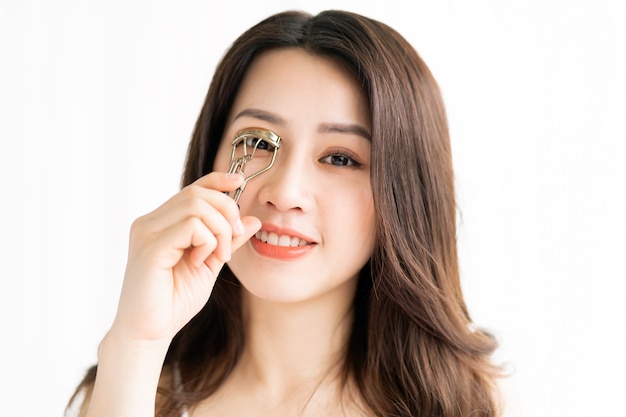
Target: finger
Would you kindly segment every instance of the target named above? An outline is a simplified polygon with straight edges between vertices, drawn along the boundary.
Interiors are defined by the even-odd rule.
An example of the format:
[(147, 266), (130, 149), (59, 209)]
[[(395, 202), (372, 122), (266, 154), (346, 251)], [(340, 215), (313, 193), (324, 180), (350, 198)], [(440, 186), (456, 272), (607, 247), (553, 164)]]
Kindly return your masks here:
[(228, 252), (225, 256), (226, 250), (218, 250), (219, 242), (217, 238), (204, 224), (201, 220), (195, 217), (191, 217), (182, 222), (178, 223), (158, 234), (156, 238), (144, 248), (149, 252), (151, 257), (158, 261), (156, 266), (160, 268), (170, 269), (180, 262), (186, 250), (196, 251), (193, 256), (193, 263), (197, 265), (201, 263), (207, 257), (214, 252), (217, 258), (224, 261), (230, 259), (230, 241), (227, 246)]
[[(196, 180), (193, 185), (205, 188), (218, 190), (222, 191), (220, 196), (215, 196), (214, 204), (219, 210), (223, 212), (225, 216), (231, 223), (233, 227), (233, 233), (237, 235), (244, 233), (243, 225), (240, 218), (239, 207), (232, 198), (224, 193), (233, 191), (243, 184), (244, 180), (243, 175), (236, 173), (227, 173), (213, 172)], [(237, 210), (233, 209), (237, 206)]]
[(243, 234), (233, 237), (232, 246), (232, 251), (234, 252), (251, 238), (254, 234), (260, 230), (261, 226), (261, 222), (258, 218), (251, 216), (247, 216), (242, 219), (242, 223), (244, 227), (245, 232)]
[[(151, 233), (158, 233), (190, 217), (196, 217), (202, 220), (208, 228), (216, 232), (228, 230), (229, 236), (234, 232), (242, 232), (241, 222), (238, 209), (233, 201), (217, 192), (195, 187), (197, 188), (185, 190), (184, 195), (172, 199), (149, 215), (144, 216), (142, 223), (144, 228)], [(213, 197), (218, 204), (210, 204)], [(206, 196), (205, 193), (218, 194), (213, 196)]]
[[(241, 219), (245, 231), (240, 235), (233, 237), (232, 246), (232, 251), (233, 253), (251, 238), (261, 227), (261, 222), (258, 218), (251, 216), (247, 216)], [(206, 266), (213, 271), (219, 272), (223, 265), (223, 262), (211, 255), (205, 261)]]
[[(207, 233), (211, 234), (212, 240), (216, 241), (216, 248), (212, 248), (210, 252), (217, 249), (219, 259), (229, 259), (233, 231), (232, 226), (219, 211), (212, 206), (200, 200), (189, 202), (182, 201), (170, 206), (169, 210), (164, 211), (161, 216), (155, 216), (150, 220), (148, 225), (144, 225), (144, 230), (142, 235), (150, 239), (154, 236), (171, 236), (173, 230), (178, 230), (176, 225), (184, 225), (179, 229), (191, 234), (183, 238), (177, 236), (178, 240), (170, 242), (178, 249), (184, 249), (201, 246), (200, 242), (192, 241), (197, 237), (191, 235), (192, 231), (200, 235)], [(195, 251), (198, 255), (204, 251)], [(194, 224), (193, 231), (189, 224)], [(196, 220), (201, 224), (195, 224)]]
[(212, 172), (192, 182), (192, 185), (200, 186), (200, 187), (218, 190), (223, 192), (232, 191), (239, 187), (243, 183), (244, 177), (240, 174), (234, 173)]
[(211, 222), (210, 215), (215, 212), (214, 208), (231, 224), (232, 232), (235, 234), (243, 233), (243, 228), (241, 222), (239, 209), (236, 203), (229, 197), (225, 195), (220, 191), (209, 189), (196, 185), (191, 185), (186, 187), (156, 210), (145, 216), (145, 221), (152, 232), (157, 232), (165, 229), (169, 227), (173, 224), (183, 220), (188, 217), (193, 216), (199, 217), (205, 221), (208, 226)]
[[(194, 267), (200, 267), (209, 256), (214, 253), (218, 245), (218, 241), (212, 233), (207, 229), (198, 230), (198, 235), (194, 235), (192, 239), (192, 245), (187, 249), (189, 252), (189, 259)], [(230, 260), (230, 254), (227, 254), (224, 258), (224, 262)], [(200, 236), (206, 233), (206, 236)]]
[(231, 244), (233, 236), (233, 228), (230, 222), (224, 217), (222, 213), (212, 206), (207, 204), (201, 212), (197, 216), (189, 217), (191, 218), (200, 219), (202, 223), (210, 233), (214, 236), (217, 241), (217, 247), (214, 249), (218, 258), (224, 261), (230, 260), (231, 252)]

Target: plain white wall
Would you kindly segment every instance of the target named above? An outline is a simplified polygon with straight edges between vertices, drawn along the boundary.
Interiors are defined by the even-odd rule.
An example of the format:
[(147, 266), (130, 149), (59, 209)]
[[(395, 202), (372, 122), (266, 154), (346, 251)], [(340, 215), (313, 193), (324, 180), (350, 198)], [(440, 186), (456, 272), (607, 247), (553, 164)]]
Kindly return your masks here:
[(625, 221), (624, 168), (626, 91), (624, 54), (626, 9), (622, 0), (554, 1), (355, 1), (202, 1), (162, 2), (133, 0), (108, 2), (17, 0), (0, 4), (0, 281), (0, 391), (2, 415), (61, 416), (66, 402), (85, 369), (95, 361), (97, 345), (112, 320), (124, 271), (128, 229), (133, 219), (153, 209), (177, 191), (187, 143), (217, 60), (238, 34), (267, 15), (289, 7), (314, 12), (329, 8), (349, 9), (391, 24), (413, 43), (440, 82), (449, 114), (462, 219), (459, 230), (461, 265), (468, 305), (477, 322), (493, 331), (503, 344), (499, 357), (511, 363), (521, 408), (527, 417), (613, 415), (623, 412), (624, 338)]

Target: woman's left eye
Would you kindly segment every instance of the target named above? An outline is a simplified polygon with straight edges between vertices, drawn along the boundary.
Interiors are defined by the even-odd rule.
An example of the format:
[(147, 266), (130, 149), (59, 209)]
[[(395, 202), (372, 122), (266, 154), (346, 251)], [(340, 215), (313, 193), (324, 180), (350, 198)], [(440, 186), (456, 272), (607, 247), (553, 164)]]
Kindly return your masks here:
[(323, 158), (320, 160), (326, 163), (336, 166), (353, 167), (357, 167), (361, 165), (361, 164), (351, 157), (347, 155), (339, 153), (334, 153)]

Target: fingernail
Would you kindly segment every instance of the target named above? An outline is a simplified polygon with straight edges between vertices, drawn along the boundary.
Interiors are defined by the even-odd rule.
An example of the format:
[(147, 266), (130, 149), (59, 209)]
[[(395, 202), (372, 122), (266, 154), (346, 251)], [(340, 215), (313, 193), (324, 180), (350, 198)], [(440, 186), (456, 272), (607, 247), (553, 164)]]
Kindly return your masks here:
[(229, 179), (237, 179), (242, 177), (241, 174), (237, 173), (227, 173), (226, 176)]
[(237, 218), (234, 223), (233, 226), (233, 230), (235, 234), (240, 235), (246, 232), (243, 224), (240, 218)]

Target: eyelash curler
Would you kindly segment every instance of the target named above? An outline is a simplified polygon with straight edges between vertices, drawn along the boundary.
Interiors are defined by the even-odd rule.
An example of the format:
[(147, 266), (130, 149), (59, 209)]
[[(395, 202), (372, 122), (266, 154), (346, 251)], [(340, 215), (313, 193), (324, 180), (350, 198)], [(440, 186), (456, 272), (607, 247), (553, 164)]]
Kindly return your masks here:
[[(249, 128), (238, 132), (233, 140), (231, 153), (229, 173), (238, 173), (244, 176), (244, 181), (239, 188), (234, 191), (233, 198), (237, 203), (246, 186), (248, 181), (269, 170), (273, 166), (280, 144), (281, 138), (275, 133), (269, 130), (257, 128)], [(257, 149), (261, 149), (273, 153), (267, 166), (258, 170), (247, 176), (243, 175), (246, 164), (255, 156)], [(250, 139), (254, 142), (249, 143)]]

